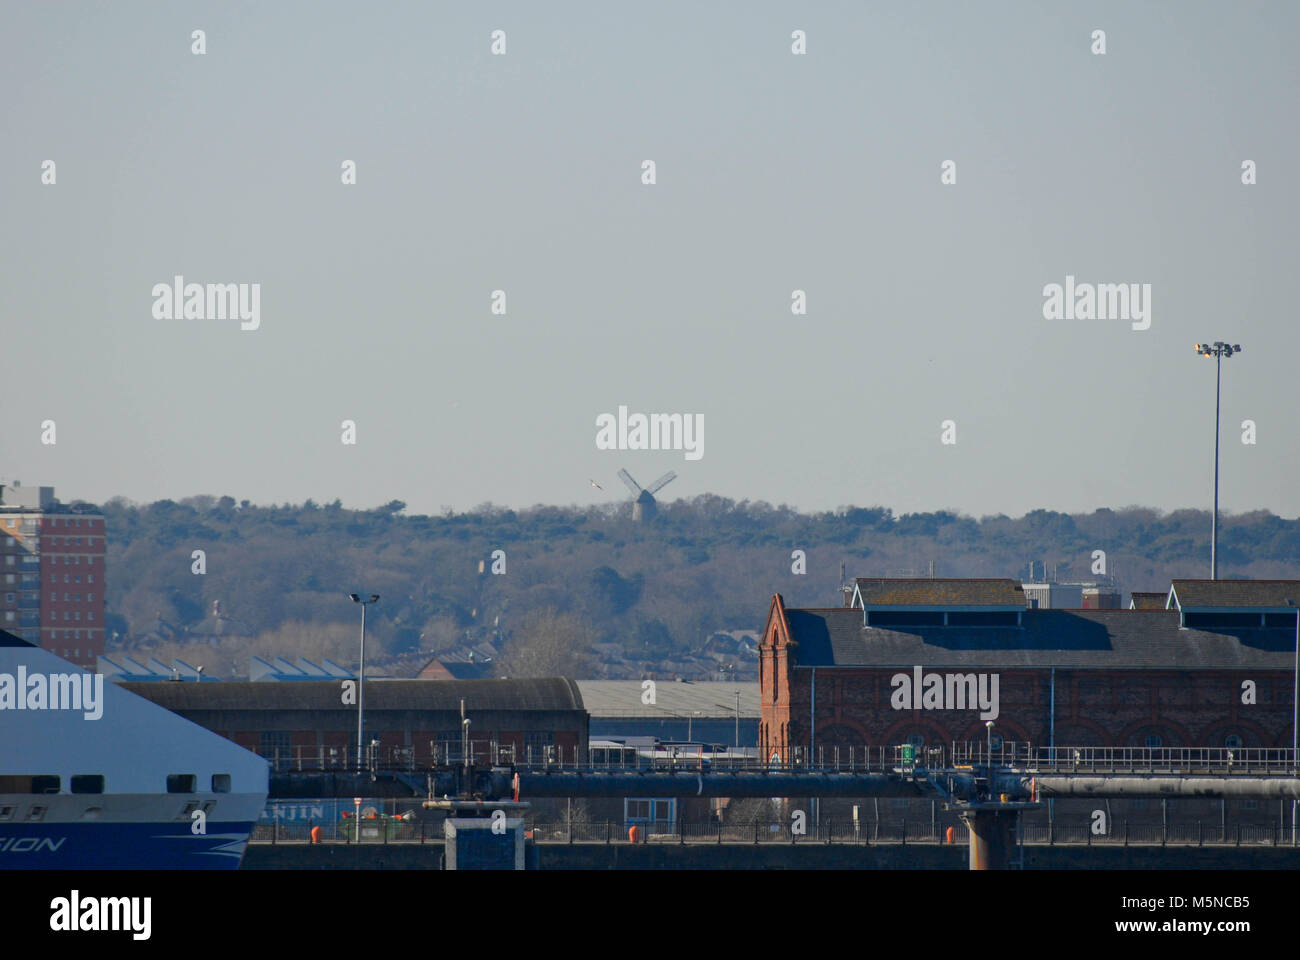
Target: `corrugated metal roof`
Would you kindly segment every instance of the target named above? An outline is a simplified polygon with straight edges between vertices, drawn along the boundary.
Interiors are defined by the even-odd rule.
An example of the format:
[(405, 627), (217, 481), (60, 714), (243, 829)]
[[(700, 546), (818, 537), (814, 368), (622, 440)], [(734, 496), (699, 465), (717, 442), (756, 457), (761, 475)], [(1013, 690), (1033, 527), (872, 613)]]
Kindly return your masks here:
[(759, 684), (750, 682), (679, 682), (668, 680), (656, 680), (654, 704), (642, 704), (643, 681), (593, 681), (579, 680), (578, 685), (586, 708), (592, 717), (623, 717), (646, 718), (684, 717), (707, 717), (734, 717), (736, 713), (736, 694), (740, 693), (740, 714), (742, 718), (755, 718), (761, 714)]
[(1300, 580), (1216, 580), (1176, 579), (1171, 582), (1180, 608), (1251, 607), (1269, 607), (1273, 608), (1300, 605)]
[[(583, 700), (576, 681), (565, 678), (531, 679), (437, 680), (398, 679), (368, 681), (365, 688), (365, 710), (459, 710), (460, 699), (465, 698), (467, 710), (583, 710)], [(126, 683), (121, 686), (171, 710), (340, 710), (340, 681), (277, 683), (231, 681), (219, 683), (169, 682)]]
[(931, 627), (902, 629), (864, 628), (860, 610), (786, 610), (792, 636), (799, 644), (794, 654), (798, 666), (854, 665), (892, 667), (1049, 667), (1175, 669), (1294, 669), (1294, 633), (1289, 630), (1245, 630), (1228, 633), (1180, 628), (1178, 611), (1114, 610), (1025, 610), (1022, 628)]
[(865, 605), (936, 606), (949, 606), (954, 605), (1025, 606), (1025, 598), (1020, 584), (1011, 578), (986, 579), (900, 578), (856, 578), (856, 585)]

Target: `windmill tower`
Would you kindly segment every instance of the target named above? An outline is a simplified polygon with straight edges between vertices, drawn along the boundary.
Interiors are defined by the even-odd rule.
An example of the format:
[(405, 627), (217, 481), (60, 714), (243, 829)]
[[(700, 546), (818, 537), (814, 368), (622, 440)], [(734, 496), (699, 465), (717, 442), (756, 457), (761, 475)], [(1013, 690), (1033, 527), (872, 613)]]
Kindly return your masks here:
[(618, 475), (633, 494), (633, 521), (644, 522), (653, 519), (657, 510), (656, 501), (653, 495), (677, 477), (674, 471), (670, 471), (661, 477), (648, 488), (642, 488), (630, 475), (626, 470), (620, 470)]

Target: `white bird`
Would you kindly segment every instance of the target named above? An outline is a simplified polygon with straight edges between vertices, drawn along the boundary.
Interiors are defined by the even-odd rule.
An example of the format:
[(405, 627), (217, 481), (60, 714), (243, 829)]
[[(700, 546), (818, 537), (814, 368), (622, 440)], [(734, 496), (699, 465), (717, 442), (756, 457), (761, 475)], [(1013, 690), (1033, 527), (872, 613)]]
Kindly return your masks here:
[(603, 490), (603, 487), (602, 487), (592, 479), (589, 478), (589, 482), (592, 486), (597, 488)]

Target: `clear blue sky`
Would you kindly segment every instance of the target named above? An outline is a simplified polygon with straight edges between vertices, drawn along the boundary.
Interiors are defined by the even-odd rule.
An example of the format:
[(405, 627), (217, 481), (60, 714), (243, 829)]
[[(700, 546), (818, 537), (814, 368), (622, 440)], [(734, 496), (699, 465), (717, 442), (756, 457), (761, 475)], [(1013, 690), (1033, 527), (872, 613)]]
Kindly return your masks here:
[[(8, 359), (0, 383), (0, 474), (90, 500), (226, 494), (261, 502), (313, 499), (366, 508), (398, 497), (420, 512), (479, 504), (586, 503), (621, 497), (620, 466), (645, 483), (674, 468), (666, 497), (713, 493), (817, 508), (878, 503), (903, 511), (953, 508), (975, 514), (1130, 505), (1209, 506), (1214, 402), (1213, 363), (1194, 357), (1193, 342), (1226, 338), (1246, 348), (1224, 365), (1223, 506), (1300, 514), (1295, 416), (1300, 329), (1293, 314), (1300, 145), (1300, 5), (1292, 3), (414, 3), (3, 3), (0, 7), (0, 307)], [(703, 414), (707, 432), (701, 461), (666, 451), (597, 451), (595, 418), (623, 404), (635, 411)], [(261, 329), (246, 333), (232, 320), (154, 320), (150, 288), (179, 274), (198, 282), (261, 283)], [(1152, 284), (1152, 328), (1139, 333), (1121, 320), (1044, 320), (1042, 288), (1070, 274), (1080, 281)], [(791, 290), (807, 290), (808, 315), (790, 314)], [(808, 55), (791, 55), (791, 30), (807, 31)], [(1258, 185), (1240, 184), (1241, 160), (1258, 163)], [(507, 55), (489, 55), (492, 30), (507, 32)], [(492, 290), (506, 290), (508, 315), (490, 314)], [(957, 161), (957, 185), (940, 185), (940, 163)], [(658, 185), (640, 184), (642, 160), (657, 162)], [(340, 184), (342, 161), (357, 161), (358, 185)], [(358, 444), (340, 443), (342, 420), (357, 421)], [(191, 30), (206, 30), (207, 55), (191, 54)], [(1107, 55), (1090, 53), (1092, 30), (1106, 30)], [(1258, 444), (1239, 442), (1245, 418), (1257, 421)], [(57, 445), (40, 444), (44, 419), (57, 421)], [(957, 445), (939, 443), (945, 419), (957, 421)], [(40, 184), (45, 159), (57, 162), (57, 185)]]

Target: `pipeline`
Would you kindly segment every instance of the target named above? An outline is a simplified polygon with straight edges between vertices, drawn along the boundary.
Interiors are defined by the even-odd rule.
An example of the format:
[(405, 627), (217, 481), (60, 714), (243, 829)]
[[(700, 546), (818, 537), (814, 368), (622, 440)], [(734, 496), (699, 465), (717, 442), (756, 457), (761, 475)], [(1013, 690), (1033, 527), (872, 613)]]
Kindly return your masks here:
[(997, 778), (998, 790), (1019, 799), (1030, 796), (1032, 784), (1036, 783), (1039, 797), (1182, 798), (1248, 797), (1266, 799), (1300, 799), (1300, 779), (1281, 777), (1201, 777), (1112, 775), (1108, 776), (1070, 776), (1040, 775), (1036, 777), (1014, 776)]
[(807, 774), (772, 772), (711, 773), (707, 772), (566, 772), (548, 773), (519, 772), (521, 798), (564, 797), (755, 797), (898, 797), (902, 798), (935, 797), (920, 783), (883, 774), (847, 773)]

